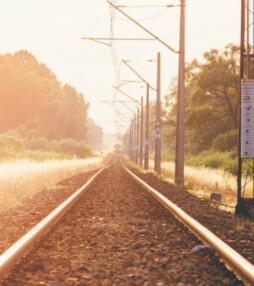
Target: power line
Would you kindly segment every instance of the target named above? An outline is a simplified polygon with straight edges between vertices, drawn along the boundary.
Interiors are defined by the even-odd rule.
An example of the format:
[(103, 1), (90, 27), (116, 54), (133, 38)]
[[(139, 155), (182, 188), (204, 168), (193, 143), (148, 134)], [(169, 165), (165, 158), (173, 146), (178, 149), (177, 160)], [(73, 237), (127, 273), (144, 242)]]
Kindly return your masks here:
[(106, 11), (95, 23), (88, 31), (86, 34), (87, 35), (102, 21), (105, 17), (108, 12), (109, 9), (106, 10)]
[(117, 5), (117, 7), (122, 8), (150, 8), (159, 7), (157, 8), (162, 7), (170, 8), (173, 7), (178, 7), (181, 5)]
[(118, 7), (108, 0), (107, 1), (107, 2), (121, 13), (126, 17), (136, 24), (138, 26), (148, 33), (149, 34), (154, 38), (157, 40), (173, 52), (176, 53), (180, 53), (174, 49), (167, 44), (146, 28), (140, 24), (138, 22), (128, 15), (123, 11), (121, 9), (117, 8)]
[[(107, 37), (109, 38), (101, 37), (83, 37), (80, 39), (93, 40), (98, 41), (102, 40), (102, 41), (106, 40), (113, 41), (119, 40), (128, 41), (153, 41), (157, 39), (149, 38), (123, 38)], [(110, 45), (111, 47), (111, 44)]]

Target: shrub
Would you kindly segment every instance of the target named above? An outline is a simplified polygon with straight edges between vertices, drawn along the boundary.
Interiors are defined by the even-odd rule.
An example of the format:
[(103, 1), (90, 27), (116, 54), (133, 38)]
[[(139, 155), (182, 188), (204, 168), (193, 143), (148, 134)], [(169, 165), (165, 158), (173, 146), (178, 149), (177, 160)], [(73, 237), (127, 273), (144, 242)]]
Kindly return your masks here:
[(49, 140), (44, 137), (38, 137), (26, 138), (23, 142), (21, 134), (19, 137), (11, 136), (5, 134), (0, 136), (0, 154), (1, 160), (6, 159), (14, 159), (27, 157), (31, 158), (32, 157), (39, 158), (43, 159), (43, 155), (48, 158), (52, 156), (54, 158), (58, 157), (60, 158), (64, 157), (68, 158), (72, 157), (85, 158), (91, 154), (91, 150), (88, 144), (84, 141), (78, 141), (71, 138), (65, 138), (60, 141), (54, 140)]
[(62, 139), (60, 142), (60, 149), (62, 153), (73, 155), (76, 154), (78, 157), (83, 158), (87, 157), (91, 152), (90, 148), (86, 142), (84, 141), (77, 141), (73, 139), (69, 138), (65, 139)]
[(38, 150), (50, 152), (53, 152), (61, 154), (69, 155), (73, 156), (74, 155), (80, 158), (84, 158), (88, 156), (91, 152), (90, 148), (86, 142), (84, 141), (77, 141), (71, 138), (67, 138), (60, 140), (62, 141), (52, 140), (48, 140), (43, 137), (39, 137), (41, 138), (34, 138), (28, 139), (25, 141), (26, 147), (30, 150)]
[(1, 148), (9, 149), (13, 149), (16, 152), (20, 151), (25, 149), (25, 146), (23, 141), (13, 136), (9, 136), (3, 135), (0, 138), (0, 144)]
[(48, 141), (47, 139), (43, 137), (38, 137), (40, 138), (33, 138), (25, 140), (26, 147), (31, 150), (49, 150), (48, 147)]
[(216, 151), (222, 152), (234, 150), (237, 148), (238, 130), (231, 130), (223, 134), (218, 135), (213, 141), (212, 146), (212, 148)]
[(205, 151), (199, 154), (200, 155), (190, 157), (186, 160), (186, 164), (193, 167), (202, 167), (218, 169), (222, 169), (236, 176), (238, 167), (237, 162), (237, 158), (236, 158), (234, 153), (228, 152), (220, 153), (216, 152), (216, 153), (209, 151)]

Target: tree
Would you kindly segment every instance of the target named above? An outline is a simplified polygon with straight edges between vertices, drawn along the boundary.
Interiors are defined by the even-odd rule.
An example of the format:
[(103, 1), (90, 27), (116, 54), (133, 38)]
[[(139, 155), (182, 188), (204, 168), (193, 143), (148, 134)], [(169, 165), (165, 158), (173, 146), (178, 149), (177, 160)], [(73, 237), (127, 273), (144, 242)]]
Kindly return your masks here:
[(62, 86), (50, 69), (43, 64), (38, 62), (34, 56), (30, 53), (22, 50), (12, 54), (0, 55), (0, 62), (0, 134), (12, 129), (18, 129), (21, 134), (26, 137), (44, 137), (51, 140), (65, 138), (69, 137), (78, 140), (83, 140), (88, 141), (88, 136), (86, 123), (87, 119), (87, 111), (90, 105), (84, 99), (84, 95), (77, 92), (74, 88), (69, 85)]
[(88, 129), (86, 125), (87, 117), (87, 112), (89, 107), (89, 103), (86, 103), (84, 99), (84, 95), (80, 93), (76, 93), (78, 92), (71, 86), (67, 84), (65, 85), (64, 85), (62, 90), (63, 90), (65, 98), (65, 109), (67, 112), (66, 116), (68, 117), (67, 122), (65, 128), (65, 135), (66, 137), (70, 137), (79, 140), (86, 140), (88, 143)]
[[(240, 90), (239, 73), (239, 47), (229, 43), (222, 52), (213, 49), (204, 54), (204, 61), (200, 62), (195, 60), (186, 65), (185, 102), (185, 145), (186, 151), (193, 153), (197, 153), (203, 150), (211, 148), (213, 139), (220, 135), (238, 127), (238, 122), (239, 94)], [(169, 95), (167, 95), (163, 113), (164, 114), (162, 124), (170, 130), (166, 133), (172, 136), (175, 132), (176, 108), (176, 103), (177, 85), (174, 79)], [(172, 137), (171, 142), (176, 140)]]
[(88, 118), (87, 122), (89, 133), (89, 143), (92, 149), (95, 150), (101, 149), (103, 141), (103, 131), (102, 127), (99, 126), (95, 124), (94, 120), (90, 118)]

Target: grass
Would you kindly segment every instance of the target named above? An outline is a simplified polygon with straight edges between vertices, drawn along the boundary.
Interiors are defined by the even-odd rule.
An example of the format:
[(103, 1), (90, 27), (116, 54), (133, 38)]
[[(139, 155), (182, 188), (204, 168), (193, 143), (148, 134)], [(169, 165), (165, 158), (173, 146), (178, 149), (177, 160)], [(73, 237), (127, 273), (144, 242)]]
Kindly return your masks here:
[[(216, 152), (213, 150), (207, 150), (209, 151), (204, 151), (198, 154), (199, 155), (194, 155), (186, 153), (185, 156), (185, 164), (188, 166), (194, 167), (196, 168), (203, 167), (211, 169), (223, 169), (224, 171), (233, 175), (237, 175), (238, 166), (237, 155), (238, 155), (236, 151), (226, 152)], [(175, 159), (175, 155), (171, 153), (167, 152), (163, 151), (165, 152), (162, 152), (162, 161), (165, 162), (174, 161)], [(243, 172), (246, 173), (248, 172), (251, 173), (248, 167), (247, 166), (243, 166)]]
[(70, 177), (79, 173), (89, 171), (93, 169), (98, 168), (102, 165), (102, 158), (98, 157), (86, 159), (62, 160), (53, 160), (41, 162), (37, 162), (32, 160), (24, 160), (26, 159), (10, 162), (0, 162), (0, 208), (6, 208), (17, 204), (21, 202), (45, 188), (49, 188), (53, 186), (58, 182), (66, 178)]
[[(237, 153), (232, 151), (233, 152), (222, 152), (222, 153), (211, 151), (204, 151), (198, 155), (194, 156), (186, 156), (186, 160), (185, 161), (186, 165), (194, 167), (203, 167), (213, 169), (223, 169), (224, 171), (233, 175), (237, 175), (238, 166), (237, 159)], [(249, 171), (243, 166), (244, 168), (243, 172), (245, 172)]]
[(66, 160), (77, 159), (77, 156), (73, 155), (69, 155), (60, 153), (57, 153), (52, 151), (32, 150), (25, 149), (16, 151), (11, 148), (5, 149), (7, 148), (3, 149), (0, 149), (0, 162), (5, 162), (10, 161), (14, 162), (22, 160), (28, 160), (40, 162), (51, 160)]
[[(220, 169), (214, 169), (202, 167), (195, 167), (185, 166), (185, 186), (188, 191), (194, 195), (205, 199), (209, 199), (212, 192), (217, 192), (222, 194), (222, 203), (231, 206), (235, 206), (237, 201), (237, 181), (235, 176), (224, 171)], [(161, 177), (165, 180), (169, 181), (170, 183), (174, 183), (175, 166), (174, 162), (162, 162), (161, 169)], [(252, 197), (252, 188), (251, 184), (247, 184), (244, 197)], [(150, 166), (150, 170), (153, 170), (153, 160), (150, 160), (149, 164)]]

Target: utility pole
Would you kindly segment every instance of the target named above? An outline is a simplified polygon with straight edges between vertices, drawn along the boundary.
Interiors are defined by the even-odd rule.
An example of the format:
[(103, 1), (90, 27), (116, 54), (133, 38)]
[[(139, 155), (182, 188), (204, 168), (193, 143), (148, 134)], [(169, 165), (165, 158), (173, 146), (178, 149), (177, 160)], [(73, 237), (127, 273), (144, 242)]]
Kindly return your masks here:
[(126, 132), (123, 137), (123, 153), (126, 154), (129, 152), (126, 150), (128, 150), (127, 135), (128, 135), (127, 132)]
[(157, 56), (157, 91), (156, 110), (156, 127), (155, 148), (155, 159), (154, 164), (155, 162), (154, 168), (156, 172), (160, 172), (161, 170), (161, 86), (160, 88), (161, 80), (161, 62), (160, 53), (158, 53)]
[(139, 108), (137, 110), (137, 131), (136, 129), (137, 135), (136, 134), (137, 138), (137, 142), (136, 157), (136, 164), (138, 164), (139, 154), (139, 143), (140, 135), (139, 131), (140, 133), (139, 128), (139, 119), (140, 115)]
[(140, 129), (140, 154), (139, 165), (142, 166), (143, 164), (143, 146), (144, 132), (143, 130), (144, 126), (144, 120), (143, 115), (144, 117), (143, 106), (143, 95), (141, 98), (141, 115), (140, 126), (141, 124)]
[(184, 85), (185, 79), (185, 0), (181, 0), (180, 24), (180, 30), (179, 53), (179, 66), (178, 85), (178, 89), (177, 112), (177, 120), (176, 143), (176, 152), (175, 173), (175, 181), (181, 189), (184, 185), (184, 103), (185, 89)]
[(134, 121), (135, 122), (133, 118), (132, 123), (132, 160), (134, 163), (135, 151), (135, 125)]
[(247, 16), (246, 31), (247, 33), (247, 52), (246, 69), (246, 73), (247, 79), (250, 79), (250, 31), (249, 33), (250, 29), (250, 7), (249, 7), (250, 5), (249, 0), (247, 0), (247, 8), (246, 6), (247, 14), (246, 12)]
[(133, 131), (134, 141), (134, 147), (133, 160), (135, 164), (136, 162), (136, 156), (137, 140), (137, 135), (136, 137), (137, 133), (136, 131), (137, 127), (136, 114), (134, 116), (134, 121), (133, 119), (134, 125)]
[[(245, 36), (245, 0), (241, 0), (241, 36), (240, 43), (241, 41), (240, 50), (240, 84), (244, 76), (244, 56)], [(239, 205), (241, 201), (241, 189), (242, 171), (242, 167), (241, 148), (241, 104), (239, 104), (239, 126), (238, 145), (238, 164), (237, 183), (237, 205)], [(241, 102), (241, 92), (240, 95), (239, 101)]]
[(128, 135), (129, 139), (128, 137), (128, 153), (130, 159), (131, 157), (131, 123), (130, 125)]
[(132, 121), (131, 119), (130, 128), (130, 159), (132, 162), (132, 153), (133, 143), (132, 128)]
[[(254, 152), (252, 151), (253, 143), (253, 134), (254, 134), (252, 113), (253, 111), (251, 106), (254, 96), (254, 84), (251, 78), (250, 65), (250, 59), (249, 34), (250, 26), (249, 21), (250, 13), (249, 0), (247, 0), (247, 5), (245, 0), (241, 0), (241, 38), (240, 61), (240, 76), (241, 86), (239, 100), (239, 130), (238, 153), (238, 162), (237, 185), (237, 204), (235, 210), (235, 214), (241, 214), (249, 216), (254, 206)], [(244, 191), (247, 183), (245, 183), (242, 189), (242, 174), (243, 176), (242, 168), (244, 163), (248, 164), (248, 160), (252, 159), (253, 164), (252, 168), (253, 168), (252, 180), (253, 186), (253, 198), (244, 198)], [(245, 42), (245, 34), (247, 38)], [(246, 182), (248, 174), (246, 174), (246, 178)]]
[(149, 87), (149, 83), (147, 83), (147, 87), (146, 104), (146, 120), (145, 125), (146, 123), (145, 130), (145, 156), (144, 169), (147, 170), (149, 169)]

